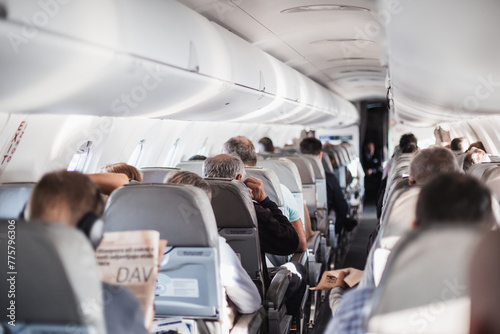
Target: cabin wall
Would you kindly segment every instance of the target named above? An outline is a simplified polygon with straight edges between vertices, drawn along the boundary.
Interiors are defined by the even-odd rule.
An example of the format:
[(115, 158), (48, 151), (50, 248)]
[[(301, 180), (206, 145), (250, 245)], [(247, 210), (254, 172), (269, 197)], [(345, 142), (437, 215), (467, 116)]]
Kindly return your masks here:
[(136, 149), (143, 140), (143, 148), (137, 166), (173, 166), (195, 154), (212, 155), (220, 153), (223, 143), (232, 136), (243, 135), (248, 137), (256, 144), (261, 137), (266, 136), (272, 138), (276, 146), (282, 146), (294, 137), (299, 138), (304, 126), (292, 125), (283, 125), (251, 124), (220, 122), (193, 122), (152, 119), (62, 115), (25, 115), (0, 113), (0, 144), (1, 142), (0, 182), (36, 181), (46, 172), (61, 169), (67, 169), (74, 155), (80, 147), (88, 141), (92, 141), (89, 155), (84, 171), (88, 173), (97, 172), (106, 164), (118, 162), (129, 162)]

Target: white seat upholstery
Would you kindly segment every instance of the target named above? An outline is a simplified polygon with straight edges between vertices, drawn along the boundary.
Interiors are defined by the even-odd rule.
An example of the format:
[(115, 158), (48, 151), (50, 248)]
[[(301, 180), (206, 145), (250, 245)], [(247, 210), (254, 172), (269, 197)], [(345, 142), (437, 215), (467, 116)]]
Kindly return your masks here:
[(368, 322), (368, 333), (468, 333), (469, 327), (469, 300), (467, 290), (468, 265), (471, 260), (472, 252), (479, 239), (480, 232), (476, 226), (435, 226), (427, 228), (421, 228), (406, 237), (393, 249), (379, 286), (374, 293), (372, 307)]
[(140, 170), (143, 176), (143, 183), (165, 183), (169, 177), (180, 170), (179, 168), (161, 167), (142, 167)]

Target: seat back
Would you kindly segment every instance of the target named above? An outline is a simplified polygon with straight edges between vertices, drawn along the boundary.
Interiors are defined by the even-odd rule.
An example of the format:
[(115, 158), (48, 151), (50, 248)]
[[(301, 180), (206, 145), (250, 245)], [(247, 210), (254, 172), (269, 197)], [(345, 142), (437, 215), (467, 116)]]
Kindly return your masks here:
[[(58, 224), (40, 222), (8, 221), (2, 220), (0, 224), (0, 236), (0, 249), (7, 254), (11, 232), (15, 230), (15, 255), (14, 264), (2, 261), (0, 280), (0, 290), (5, 292), (5, 297), (1, 298), (1, 306), (5, 310), (10, 307), (10, 300), (15, 300), (15, 320), (16, 328), (25, 325), (26, 332), (34, 332), (67, 333), (69, 323), (76, 333), (105, 333), (105, 329), (102, 305), (102, 292), (94, 252), (89, 242), (83, 234), (75, 229)], [(11, 283), (15, 286), (15, 297), (7, 298), (7, 292), (12, 288)], [(9, 321), (8, 317), (0, 321), (3, 323)], [(11, 277), (15, 277), (13, 281), (8, 281)]]
[(261, 260), (259, 237), (257, 227), (257, 219), (253, 202), (245, 185), (240, 181), (225, 179), (209, 179), (205, 179), (210, 185), (212, 189), (212, 205), (220, 235), (225, 238), (227, 242), (234, 251), (239, 257), (243, 267), (262, 292), (264, 288), (263, 274), (263, 264)]
[(201, 189), (186, 185), (158, 184), (133, 184), (114, 190), (108, 201), (103, 218), (106, 232), (141, 230), (159, 230), (160, 237), (168, 242), (160, 267), (155, 302), (155, 312), (157, 317), (174, 316), (181, 316), (197, 318), (218, 318), (221, 308), (221, 286), (219, 274), (218, 235), (214, 215), (208, 197)]
[(498, 163), (482, 163), (478, 164), (474, 164), (468, 169), (467, 174), (479, 180), (481, 179), (485, 171), (498, 165)]
[(202, 160), (194, 160), (192, 161), (185, 161), (181, 162), (176, 165), (176, 168), (180, 168), (182, 170), (186, 170), (194, 173), (204, 178), (203, 173), (203, 165), (204, 161)]
[(492, 166), (484, 171), (484, 172), (481, 178), (481, 182), (484, 184), (488, 186), (488, 187), (496, 197), (497, 199), (500, 198), (500, 164), (492, 164)]
[(245, 167), (246, 174), (250, 177), (254, 177), (260, 179), (263, 183), (264, 188), (265, 192), (273, 202), (275, 202), (280, 208), (284, 207), (284, 200), (281, 188), (279, 179), (275, 172), (272, 169), (260, 167)]
[(315, 177), (316, 191), (316, 202), (317, 208), (326, 209), (327, 207), (327, 192), (325, 172), (323, 165), (321, 161), (318, 156), (305, 154), (304, 153), (303, 157), (311, 162), (313, 169)]
[(293, 195), (297, 203), (299, 209), (302, 222), (304, 222), (304, 199), (302, 191), (302, 185), (299, 172), (296, 165), (293, 162), (286, 158), (275, 158), (257, 162), (258, 165), (273, 170), (277, 174), (280, 183), (287, 187)]
[(30, 197), (32, 191), (36, 183), (4, 183), (0, 185), (0, 218), (11, 219), (15, 219), (20, 217), (24, 208)]
[(143, 175), (143, 183), (165, 183), (170, 176), (180, 170), (179, 168), (161, 167), (143, 167), (139, 169)]
[(379, 286), (374, 293), (372, 307), (368, 321), (368, 333), (468, 333), (470, 305), (467, 289), (469, 266), (473, 251), (478, 241), (480, 234), (477, 228), (470, 226), (436, 226), (425, 228), (420, 228), (403, 239), (393, 250)]
[(311, 216), (317, 211), (316, 188), (315, 182), (316, 182), (314, 170), (311, 162), (302, 156), (296, 155), (291, 156), (287, 156), (286, 158), (293, 162), (296, 166), (299, 172), (301, 180), (303, 191), (303, 196)]

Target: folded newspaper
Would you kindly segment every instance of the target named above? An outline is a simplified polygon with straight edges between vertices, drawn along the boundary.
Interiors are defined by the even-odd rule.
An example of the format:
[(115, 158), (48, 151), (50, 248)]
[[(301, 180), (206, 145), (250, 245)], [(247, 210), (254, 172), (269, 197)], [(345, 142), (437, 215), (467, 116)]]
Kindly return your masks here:
[(166, 240), (160, 240), (160, 236), (158, 231), (141, 230), (143, 231), (130, 231), (105, 233), (102, 241), (96, 251), (96, 255), (99, 267), (100, 277), (102, 281), (112, 284), (122, 285), (128, 288), (139, 300), (144, 311), (146, 328), (150, 328), (154, 315), (153, 305), (159, 266), (166, 243)]
[(349, 274), (344, 278), (344, 282), (350, 287), (357, 285), (361, 280), (365, 272), (354, 268), (344, 268), (332, 271), (325, 271), (322, 276), (320, 281), (316, 287), (309, 288), (312, 290), (331, 290), (334, 286), (336, 280), (341, 271), (349, 271)]

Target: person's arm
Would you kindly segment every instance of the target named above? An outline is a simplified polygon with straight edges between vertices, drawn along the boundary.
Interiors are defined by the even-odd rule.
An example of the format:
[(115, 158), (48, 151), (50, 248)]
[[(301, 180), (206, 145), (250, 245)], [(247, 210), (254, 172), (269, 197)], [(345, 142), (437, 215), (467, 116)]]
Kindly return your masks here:
[(333, 314), (335, 314), (338, 307), (345, 291), (348, 287), (344, 280), (347, 275), (350, 274), (348, 270), (344, 271), (341, 271), (338, 276), (331, 291), (330, 292), (329, 298), (329, 302), (332, 313)]
[(258, 228), (261, 247), (264, 252), (276, 255), (287, 255), (295, 253), (299, 245), (299, 238), (294, 228), (278, 207), (275, 202), (271, 201), (265, 193), (262, 181), (256, 178), (250, 177), (243, 182), (252, 192), (252, 198), (259, 203), (254, 205), (258, 220)]
[(114, 190), (124, 185), (129, 184), (129, 179), (127, 175), (119, 173), (97, 173), (93, 174), (86, 174), (91, 180), (93, 182), (97, 185), (102, 193), (106, 195), (110, 195)]
[(302, 222), (300, 218), (293, 221), (291, 221), (291, 223), (296, 232), (298, 236), (299, 242), (298, 248), (297, 248), (296, 252), (302, 252), (306, 251), (307, 247), (307, 241), (306, 236)]
[(240, 313), (245, 314), (253, 313), (258, 310), (261, 304), (261, 298), (256, 286), (253, 282), (250, 277), (242, 266), (239, 260), (233, 250), (226, 242), (224, 238), (219, 237), (220, 265), (221, 278), (223, 286), (226, 288), (226, 292), (231, 301), (233, 302)]

